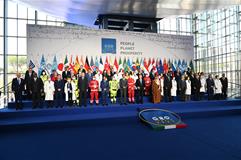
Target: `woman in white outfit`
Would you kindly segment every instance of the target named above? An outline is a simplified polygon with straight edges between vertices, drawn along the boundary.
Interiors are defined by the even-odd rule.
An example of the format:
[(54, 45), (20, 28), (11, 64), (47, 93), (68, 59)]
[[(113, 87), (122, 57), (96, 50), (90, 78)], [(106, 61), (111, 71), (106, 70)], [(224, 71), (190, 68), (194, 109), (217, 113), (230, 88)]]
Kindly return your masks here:
[(45, 80), (44, 87), (45, 96), (45, 100), (47, 103), (47, 108), (52, 108), (53, 106), (54, 94), (55, 90), (54, 83), (51, 79), (51, 78), (50, 76), (46, 82)]
[(220, 100), (221, 99), (222, 89), (222, 84), (220, 80), (218, 75), (216, 75), (214, 81), (215, 88), (214, 91), (215, 99)]
[(201, 99), (200, 97), (201, 100), (204, 99), (204, 95), (206, 91), (206, 79), (203, 72), (201, 73), (200, 82), (201, 84), (200, 91)]
[(176, 101), (177, 91), (177, 83), (175, 79), (175, 76), (173, 76), (172, 81), (172, 85), (171, 92), (172, 100)]
[(185, 93), (186, 97), (186, 101), (190, 101), (191, 99), (191, 84), (190, 77), (187, 77), (186, 82), (186, 89)]

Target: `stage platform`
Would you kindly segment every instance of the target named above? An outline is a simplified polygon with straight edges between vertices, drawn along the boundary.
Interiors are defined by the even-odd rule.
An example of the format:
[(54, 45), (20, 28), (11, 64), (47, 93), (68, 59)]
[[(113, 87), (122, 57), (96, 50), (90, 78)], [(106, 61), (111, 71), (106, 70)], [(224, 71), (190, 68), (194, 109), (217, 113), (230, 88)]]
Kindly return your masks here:
[(84, 107), (73, 106), (71, 107), (65, 106), (62, 108), (52, 108), (32, 109), (28, 106), (31, 106), (31, 102), (24, 102), (26, 107), (22, 110), (15, 110), (10, 104), (10, 108), (7, 108), (0, 110), (0, 127), (25, 126), (37, 125), (42, 124), (47, 125), (61, 123), (71, 123), (76, 122), (79, 124), (87, 124), (93, 121), (97, 121), (125, 119), (137, 119), (138, 110), (149, 108), (158, 108), (168, 110), (179, 114), (184, 121), (187, 118), (203, 117), (207, 116), (224, 115), (241, 114), (241, 100), (222, 100), (220, 101), (200, 101), (178, 102), (173, 102), (167, 103), (163, 102), (158, 104), (149, 103), (141, 104), (130, 104), (126, 105), (114, 104), (109, 104), (109, 106), (96, 105)]

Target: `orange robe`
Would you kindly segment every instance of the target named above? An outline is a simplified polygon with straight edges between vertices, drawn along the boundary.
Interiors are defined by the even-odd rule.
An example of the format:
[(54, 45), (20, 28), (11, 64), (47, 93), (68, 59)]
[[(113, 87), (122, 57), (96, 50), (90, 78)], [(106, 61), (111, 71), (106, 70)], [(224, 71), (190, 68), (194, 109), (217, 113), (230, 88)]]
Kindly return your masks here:
[(153, 103), (160, 103), (161, 99), (161, 83), (159, 80), (159, 84), (155, 81), (157, 80), (153, 80), (152, 85), (152, 94), (153, 98), (152, 96), (153, 100)]

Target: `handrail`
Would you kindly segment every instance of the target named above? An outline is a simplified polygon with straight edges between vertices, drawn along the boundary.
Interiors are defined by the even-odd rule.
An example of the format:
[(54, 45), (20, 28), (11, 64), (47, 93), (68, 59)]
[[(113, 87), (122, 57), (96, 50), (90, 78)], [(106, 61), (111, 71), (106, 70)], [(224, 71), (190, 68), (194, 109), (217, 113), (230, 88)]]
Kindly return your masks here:
[(9, 83), (1, 87), (0, 90), (7, 86), (8, 86), (13, 82), (9, 82)]

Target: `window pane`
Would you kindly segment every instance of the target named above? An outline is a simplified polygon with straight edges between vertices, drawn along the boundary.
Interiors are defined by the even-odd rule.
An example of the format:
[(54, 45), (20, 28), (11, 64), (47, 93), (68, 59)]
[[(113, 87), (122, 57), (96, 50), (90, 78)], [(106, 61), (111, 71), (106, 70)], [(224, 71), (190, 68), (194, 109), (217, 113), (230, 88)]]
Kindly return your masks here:
[(17, 56), (8, 56), (8, 73), (16, 73), (17, 71)]
[(27, 16), (27, 8), (24, 6), (20, 4), (18, 4), (18, 18), (25, 18), (26, 20)]
[(8, 41), (8, 54), (17, 54), (17, 38), (8, 37), (7, 39)]
[(28, 8), (28, 19), (35, 19), (35, 9), (31, 8)]
[(0, 0), (0, 17), (3, 17), (3, 7), (4, 5), (3, 0)]
[(0, 87), (3, 87), (3, 74), (0, 74)]
[(8, 1), (8, 17), (16, 18), (17, 16), (17, 4), (14, 2)]
[(27, 56), (18, 56), (18, 72), (22, 73), (26, 73), (25, 72), (27, 69)]
[(3, 66), (3, 55), (0, 55), (0, 61), (1, 63), (2, 62), (1, 64), (0, 62), (0, 69), (0, 73), (3, 73), (3, 69), (4, 67)]
[(46, 20), (47, 19), (47, 15), (46, 14), (42, 12), (38, 12), (37, 15), (38, 16), (38, 20)]
[(0, 18), (0, 35), (3, 35), (3, 18)]
[(8, 36), (17, 36), (17, 20), (15, 19), (8, 19)]
[(26, 37), (26, 28), (27, 20), (18, 20), (18, 34), (19, 36), (23, 36)]
[[(3, 54), (3, 37), (0, 36), (0, 54)], [(1, 62), (1, 61), (0, 60), (0, 62)]]
[(26, 45), (27, 46), (26, 38), (18, 38), (18, 55), (26, 55), (27, 53)]

